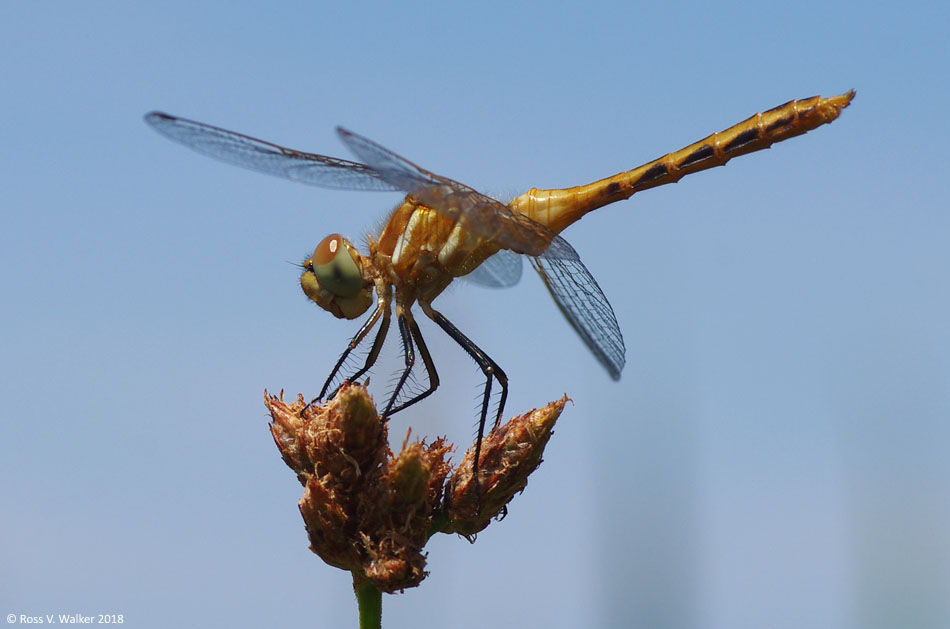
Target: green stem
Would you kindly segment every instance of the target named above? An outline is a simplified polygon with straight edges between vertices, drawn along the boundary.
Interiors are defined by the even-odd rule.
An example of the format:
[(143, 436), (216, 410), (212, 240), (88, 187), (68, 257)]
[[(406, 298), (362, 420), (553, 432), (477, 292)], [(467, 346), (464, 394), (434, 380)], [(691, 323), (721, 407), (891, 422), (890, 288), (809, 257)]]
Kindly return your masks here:
[(357, 600), (359, 612), (359, 625), (360, 629), (381, 629), (382, 593), (370, 581), (364, 578), (357, 582), (357, 578), (354, 574), (354, 589)]

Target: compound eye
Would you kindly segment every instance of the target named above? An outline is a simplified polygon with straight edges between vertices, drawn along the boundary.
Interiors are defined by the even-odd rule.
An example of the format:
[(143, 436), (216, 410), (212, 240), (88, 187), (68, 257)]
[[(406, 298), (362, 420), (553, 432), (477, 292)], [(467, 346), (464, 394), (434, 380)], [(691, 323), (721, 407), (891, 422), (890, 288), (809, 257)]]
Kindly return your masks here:
[(318, 244), (311, 259), (312, 270), (321, 287), (340, 297), (352, 297), (358, 294), (362, 288), (362, 274), (360, 266), (355, 257), (355, 253), (352, 248), (340, 234), (331, 234)]

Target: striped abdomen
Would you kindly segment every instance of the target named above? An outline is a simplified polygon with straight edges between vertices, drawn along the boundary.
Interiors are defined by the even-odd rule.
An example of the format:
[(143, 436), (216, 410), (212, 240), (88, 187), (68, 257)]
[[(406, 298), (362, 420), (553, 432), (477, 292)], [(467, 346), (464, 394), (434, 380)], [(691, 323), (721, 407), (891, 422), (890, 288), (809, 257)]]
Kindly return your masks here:
[(546, 225), (556, 233), (561, 231), (590, 211), (611, 203), (628, 198), (638, 191), (674, 182), (688, 174), (723, 165), (734, 157), (767, 148), (777, 142), (802, 134), (837, 118), (843, 108), (847, 107), (856, 94), (852, 91), (830, 98), (814, 97), (793, 101), (758, 114), (725, 130), (631, 170), (585, 185), (566, 189), (548, 190), (533, 189), (509, 202), (510, 208)]

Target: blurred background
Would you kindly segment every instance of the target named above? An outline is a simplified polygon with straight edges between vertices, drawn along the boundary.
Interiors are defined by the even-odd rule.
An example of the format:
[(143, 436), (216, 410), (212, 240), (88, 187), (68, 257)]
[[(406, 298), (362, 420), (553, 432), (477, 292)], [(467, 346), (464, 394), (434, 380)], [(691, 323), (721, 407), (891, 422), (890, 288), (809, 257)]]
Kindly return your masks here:
[[(950, 215), (948, 211), (947, 8), (945, 4), (771, 3), (642, 3), (481, 3), (463, 8), (419, 3), (7, 3), (0, 5), (0, 187), (3, 191), (0, 231), (0, 414), (0, 613), (124, 613), (125, 626), (356, 626), (350, 578), (311, 555), (296, 505), (302, 489), (271, 443), (263, 391), (314, 394), (359, 323), (335, 320), (301, 295), (295, 267), (327, 233), (342, 232), (358, 243), (379, 228), (399, 194), (324, 191), (224, 165), (169, 142), (143, 124), (142, 114), (157, 108), (306, 151), (350, 158), (333, 131), (342, 124), (437, 172), (504, 200), (535, 187), (567, 187), (626, 170), (788, 100), (857, 89), (856, 101), (832, 125), (593, 213), (564, 233), (607, 292), (625, 335), (628, 362), (620, 383), (611, 381), (568, 327), (532, 272), (513, 289), (495, 291), (458, 282), (435, 305), (500, 363), (511, 378), (510, 415), (568, 394), (573, 398), (527, 491), (473, 544), (444, 534), (429, 542), (429, 578), (417, 589), (384, 598), (384, 627), (945, 627), (950, 625)], [(462, 452), (472, 439), (482, 376), (468, 357), (430, 322), (420, 321), (444, 383), (431, 399), (392, 419), (392, 437), (447, 435)], [(392, 339), (370, 390), (382, 399), (400, 356)]]

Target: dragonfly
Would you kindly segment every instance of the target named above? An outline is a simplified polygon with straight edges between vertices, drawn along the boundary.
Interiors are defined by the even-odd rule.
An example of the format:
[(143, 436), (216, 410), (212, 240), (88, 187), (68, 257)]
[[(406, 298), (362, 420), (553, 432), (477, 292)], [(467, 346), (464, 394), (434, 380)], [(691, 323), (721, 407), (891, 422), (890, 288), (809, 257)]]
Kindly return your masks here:
[[(584, 185), (561, 189), (532, 189), (505, 204), (458, 182), (426, 170), (365, 137), (339, 127), (338, 136), (360, 162), (299, 151), (206, 124), (158, 112), (147, 113), (144, 120), (162, 135), (202, 154), (244, 168), (324, 188), (372, 191), (396, 191), (406, 194), (378, 235), (368, 235), (368, 250), (364, 254), (339, 233), (327, 236), (301, 266), (300, 286), (308, 298), (339, 319), (358, 319), (375, 305), (334, 366), (315, 401), (323, 399), (338, 380), (348, 358), (377, 328), (363, 365), (346, 379), (353, 382), (371, 370), (380, 354), (395, 313), (405, 363), (381, 416), (385, 419), (431, 395), (440, 384), (438, 372), (411, 309), (416, 305), (473, 359), (485, 377), (474, 457), (474, 479), (478, 482), (478, 463), (495, 381), (500, 389), (493, 427), (500, 423), (508, 393), (508, 377), (501, 367), (431, 304), (454, 279), (465, 276), (485, 286), (511, 287), (521, 279), (523, 257), (527, 257), (566, 320), (612, 379), (618, 380), (625, 363), (625, 345), (615, 314), (602, 290), (575, 250), (559, 233), (589, 212), (647, 189), (674, 182), (689, 174), (723, 165), (732, 158), (766, 148), (835, 120), (855, 96), (854, 90), (830, 98), (817, 96), (791, 101), (755, 115), (724, 130), (627, 171)], [(419, 355), (427, 377), (424, 389), (401, 395)]]

